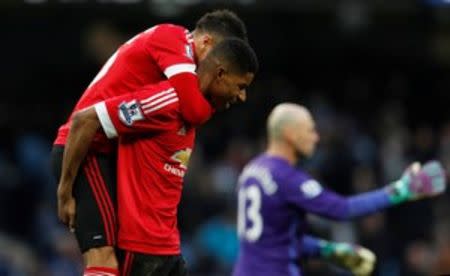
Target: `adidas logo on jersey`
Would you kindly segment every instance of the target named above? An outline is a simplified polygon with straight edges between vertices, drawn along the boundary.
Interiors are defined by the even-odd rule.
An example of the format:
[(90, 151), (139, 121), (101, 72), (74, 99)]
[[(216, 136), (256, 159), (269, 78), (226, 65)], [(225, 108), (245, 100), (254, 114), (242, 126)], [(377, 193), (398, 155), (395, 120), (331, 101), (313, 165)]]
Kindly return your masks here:
[(92, 239), (94, 240), (98, 240), (103, 239), (103, 235), (95, 235), (95, 237), (94, 235)]

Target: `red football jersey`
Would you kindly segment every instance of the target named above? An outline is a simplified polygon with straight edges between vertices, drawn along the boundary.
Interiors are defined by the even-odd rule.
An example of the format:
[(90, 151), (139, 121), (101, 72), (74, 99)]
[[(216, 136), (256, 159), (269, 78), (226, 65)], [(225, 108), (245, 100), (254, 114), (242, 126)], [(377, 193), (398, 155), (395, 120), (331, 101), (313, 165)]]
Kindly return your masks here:
[(177, 209), (181, 196), (183, 179), (194, 144), (195, 134), (195, 129), (185, 127), (179, 109), (178, 96), (168, 81), (155, 85), (146, 86), (137, 93), (130, 94), (110, 99), (96, 104), (95, 108), (103, 129), (109, 138), (119, 137), (118, 156), (118, 186), (117, 190), (118, 202), (119, 232), (118, 246), (123, 249), (135, 252), (160, 255), (180, 254), (180, 239), (177, 224)]
[[(170, 24), (161, 24), (151, 28), (137, 35), (121, 46), (109, 59), (88, 87), (76, 105), (67, 123), (61, 126), (59, 130), (54, 144), (61, 145), (65, 145), (70, 127), (71, 118), (74, 112), (90, 106), (101, 101), (114, 97), (134, 92), (138, 89), (145, 85), (154, 84), (178, 74), (187, 72), (195, 74), (196, 66), (194, 58), (194, 46), (192, 34), (188, 30), (183, 27)], [(104, 152), (108, 152), (111, 147), (103, 133), (99, 132), (94, 139), (92, 149)]]

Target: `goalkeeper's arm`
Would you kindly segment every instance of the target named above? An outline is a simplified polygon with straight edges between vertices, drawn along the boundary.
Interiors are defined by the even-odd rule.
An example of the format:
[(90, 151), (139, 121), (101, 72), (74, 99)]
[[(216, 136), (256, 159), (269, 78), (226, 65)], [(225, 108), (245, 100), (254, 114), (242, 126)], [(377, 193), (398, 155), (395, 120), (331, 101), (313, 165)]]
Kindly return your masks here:
[(436, 161), (426, 163), (422, 168), (415, 164), (406, 169), (404, 173), (400, 179), (380, 189), (348, 197), (342, 196), (323, 188), (316, 182), (312, 181), (307, 181), (304, 185), (308, 185), (299, 189), (304, 193), (298, 196), (298, 186), (293, 186), (286, 195), (288, 201), (296, 204), (307, 212), (338, 220), (347, 220), (362, 216), (371, 214), (386, 208), (405, 202), (433, 196), (443, 193), (446, 187), (445, 180), (445, 173), (440, 163)]
[(349, 270), (355, 275), (359, 276), (370, 275), (374, 268), (376, 257), (371, 251), (361, 246), (348, 243), (328, 241), (311, 236), (305, 235), (302, 240), (301, 248), (302, 252), (302, 257), (314, 257), (322, 259)]

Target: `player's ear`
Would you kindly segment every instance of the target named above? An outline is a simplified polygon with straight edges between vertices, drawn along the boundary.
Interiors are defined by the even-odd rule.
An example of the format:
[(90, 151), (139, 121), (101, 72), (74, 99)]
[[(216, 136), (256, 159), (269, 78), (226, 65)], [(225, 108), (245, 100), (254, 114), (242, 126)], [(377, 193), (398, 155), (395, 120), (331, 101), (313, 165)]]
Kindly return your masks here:
[(218, 80), (219, 78), (219, 80), (223, 78), (227, 71), (223, 65), (219, 64), (218, 65), (216, 68), (216, 76)]
[(205, 33), (202, 37), (201, 41), (202, 43), (202, 47), (205, 49), (209, 49), (213, 47), (214, 43), (214, 37), (211, 35), (207, 33)]

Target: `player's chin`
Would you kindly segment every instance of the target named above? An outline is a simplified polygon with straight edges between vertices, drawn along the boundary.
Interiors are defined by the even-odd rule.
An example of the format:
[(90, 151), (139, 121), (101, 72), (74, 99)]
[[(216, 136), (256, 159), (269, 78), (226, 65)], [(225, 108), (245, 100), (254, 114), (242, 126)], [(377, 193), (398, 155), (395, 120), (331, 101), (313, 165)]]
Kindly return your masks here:
[(208, 94), (204, 96), (205, 98), (214, 109), (217, 110), (218, 108), (217, 109), (217, 104), (213, 97), (209, 94)]
[(312, 148), (304, 150), (301, 152), (304, 157), (309, 158), (313, 156), (315, 149), (316, 148)]

